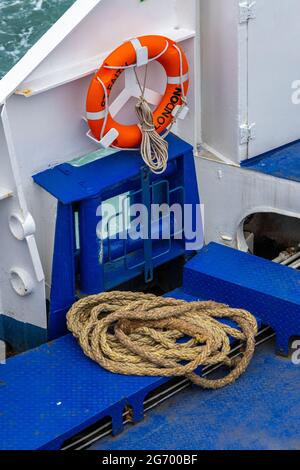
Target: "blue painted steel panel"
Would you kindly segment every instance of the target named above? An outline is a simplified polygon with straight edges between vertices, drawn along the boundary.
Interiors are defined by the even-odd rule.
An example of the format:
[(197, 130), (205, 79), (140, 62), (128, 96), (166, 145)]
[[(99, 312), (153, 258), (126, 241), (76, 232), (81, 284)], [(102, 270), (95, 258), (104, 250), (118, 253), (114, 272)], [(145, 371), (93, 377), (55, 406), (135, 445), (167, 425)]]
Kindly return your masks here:
[(12, 347), (14, 351), (18, 352), (22, 352), (31, 349), (35, 348), (47, 341), (47, 330), (30, 324), (15, 320), (15, 319), (6, 315), (0, 313), (0, 340), (4, 341)]
[[(124, 257), (112, 263), (107, 263), (105, 266), (104, 281), (105, 279), (105, 290), (110, 290), (122, 284), (135, 278), (144, 272), (144, 254), (142, 249), (128, 255), (127, 258), (131, 266), (137, 266), (129, 270), (127, 266), (124, 262)], [(185, 251), (182, 246), (182, 242), (174, 241), (172, 244), (172, 249), (165, 254), (161, 255), (162, 252), (161, 245), (157, 244), (153, 244), (153, 259), (152, 263), (154, 269), (185, 254)]]
[(81, 202), (79, 208), (79, 221), (80, 243), (80, 287), (81, 293), (85, 295), (98, 293), (105, 291), (104, 280), (104, 263), (100, 260), (101, 246), (101, 241), (97, 235), (97, 223), (99, 223), (101, 219), (96, 217), (97, 210), (101, 202), (101, 197), (95, 197)]
[[(103, 240), (103, 259), (104, 263), (113, 262), (120, 258), (124, 259), (124, 254), (126, 251), (126, 256), (136, 251), (142, 250), (144, 246), (144, 241), (141, 237), (137, 239), (129, 237), (126, 241), (126, 250), (124, 244), (124, 239), (117, 237), (113, 240), (107, 238)], [(151, 227), (151, 231), (153, 240), (153, 245), (160, 245), (162, 254), (167, 251), (162, 249), (164, 244), (168, 246), (171, 245), (171, 240), (163, 240), (162, 225), (162, 219), (158, 220), (152, 221)], [(173, 219), (171, 223), (166, 226), (170, 228), (171, 236), (174, 232), (175, 228)], [(185, 254), (185, 244), (183, 239), (182, 247)], [(133, 269), (133, 263), (125, 263), (130, 265), (131, 269)], [(145, 260), (144, 255), (142, 261), (145, 265)], [(132, 229), (129, 229), (129, 233), (132, 233)], [(95, 225), (94, 223), (93, 229), (95, 229)], [(153, 257), (150, 258), (153, 260)]]
[[(65, 441), (91, 425), (108, 416), (112, 418), (114, 434), (122, 431), (122, 414), (126, 405), (132, 406), (134, 421), (143, 419), (143, 402), (148, 393), (166, 382), (165, 378), (129, 377), (109, 373), (84, 356), (73, 337), (69, 335), (30, 352), (10, 359), (5, 366), (0, 366), (0, 413), (1, 417), (0, 438), (0, 449), (59, 449)], [(186, 293), (182, 289), (178, 289), (167, 296), (192, 301), (196, 298)]]
[[(140, 170), (144, 165), (139, 151), (123, 151), (80, 167), (74, 167), (67, 163), (45, 171), (33, 176), (34, 181), (63, 203), (68, 204), (98, 195), (107, 191), (107, 198), (111, 197), (111, 191), (113, 187), (123, 181), (130, 185), (130, 179), (135, 178), (139, 178)], [(176, 165), (174, 166), (172, 160), (189, 152), (193, 152), (193, 148), (189, 144), (170, 133), (167, 139), (169, 143), (169, 167), (164, 177), (176, 170)], [(152, 176), (153, 180), (159, 179), (159, 176)], [(196, 187), (195, 197), (197, 197), (198, 192)], [(124, 193), (127, 189), (124, 186)]]
[(86, 358), (71, 334), (52, 343), (44, 345), (37, 349), (8, 360), (7, 364), (0, 367), (0, 449), (10, 450), (59, 449), (65, 440), (71, 437), (104, 417), (111, 416), (113, 421), (114, 433), (122, 431), (122, 414), (126, 405), (129, 404), (133, 407), (135, 420), (142, 419), (143, 402), (144, 398), (150, 391), (167, 380), (159, 378), (128, 377), (109, 373), (90, 360)]
[[(136, 422), (144, 418), (143, 403), (148, 393), (165, 383), (169, 379), (157, 377), (134, 377), (117, 375), (106, 371), (85, 356), (71, 334), (34, 350), (8, 360), (7, 364), (0, 367), (0, 450), (14, 450), (59, 449), (66, 440), (105, 417), (111, 417), (115, 434), (123, 430), (122, 414), (126, 405), (131, 405), (133, 412), (133, 417)], [(168, 295), (191, 301), (195, 299), (178, 290)]]
[[(74, 167), (69, 164), (63, 164), (34, 176), (34, 180), (59, 200), (58, 209), (53, 260), (49, 322), (49, 339), (54, 339), (66, 333), (65, 314), (74, 302), (76, 289), (83, 295), (90, 295), (115, 288), (144, 273), (147, 283), (153, 279), (153, 269), (169, 261), (184, 255), (187, 251), (199, 249), (203, 245), (203, 234), (197, 230), (200, 246), (186, 247), (184, 236), (180, 242), (172, 235), (170, 240), (150, 240), (124, 241), (119, 239), (99, 241), (96, 230), (101, 218), (98, 209), (102, 202), (110, 198), (129, 192), (135, 198), (138, 194), (141, 202), (149, 208), (151, 203), (159, 204), (168, 203), (170, 207), (175, 203), (183, 205), (188, 203), (194, 212), (194, 224), (201, 215), (193, 152), (193, 148), (188, 144), (174, 135), (168, 137), (169, 147), (169, 162), (167, 171), (162, 175), (154, 175), (147, 169), (139, 153), (123, 151), (80, 167)], [(76, 230), (74, 212), (78, 212), (80, 248), (76, 251), (75, 234)], [(152, 223), (151, 229), (161, 233), (161, 219), (156, 225)], [(195, 225), (192, 229), (192, 239), (196, 230)], [(151, 221), (150, 209), (147, 223)], [(109, 258), (118, 254), (118, 259)]]
[(184, 276), (184, 289), (186, 293), (203, 298), (231, 304), (231, 306), (245, 308), (260, 318), (263, 323), (272, 327), (277, 332), (277, 347), (279, 352), (287, 355), (289, 348), (289, 340), (294, 336), (300, 336), (300, 272), (242, 252), (220, 245), (213, 243), (206, 247), (186, 265)]
[(147, 218), (145, 226), (143, 229), (143, 231), (147, 230), (146, 237), (144, 241), (144, 258), (143, 262), (144, 268), (144, 278), (146, 283), (152, 282), (154, 277), (153, 260), (153, 245), (151, 237), (152, 236), (151, 232), (152, 226), (151, 211), (152, 195), (151, 188), (150, 171), (148, 168), (144, 168), (141, 173), (142, 202), (142, 203), (147, 209)]
[(300, 424), (300, 409), (299, 390), (300, 368), (274, 355), (274, 348), (272, 344), (258, 349), (247, 372), (233, 385), (225, 389), (214, 391), (206, 391), (193, 387), (171, 399), (149, 413), (144, 421), (136, 426), (128, 426), (123, 434), (114, 438), (105, 438), (92, 446), (90, 450), (234, 450), (298, 450), (300, 446), (299, 428)]
[(242, 162), (242, 167), (276, 177), (293, 181), (300, 182), (300, 140), (292, 143), (268, 152), (252, 159)]
[(65, 317), (67, 312), (76, 299), (75, 288), (75, 239), (74, 216), (71, 205), (64, 205), (59, 202), (57, 212), (57, 219), (55, 237), (55, 242), (53, 259), (52, 276), (48, 330), (48, 339), (53, 340), (67, 333)]

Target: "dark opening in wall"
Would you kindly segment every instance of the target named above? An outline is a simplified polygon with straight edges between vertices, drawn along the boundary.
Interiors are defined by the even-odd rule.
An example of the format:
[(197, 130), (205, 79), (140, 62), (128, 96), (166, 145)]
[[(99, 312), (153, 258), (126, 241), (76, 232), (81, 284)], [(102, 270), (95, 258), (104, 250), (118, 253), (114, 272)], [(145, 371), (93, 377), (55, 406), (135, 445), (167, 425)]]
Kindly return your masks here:
[(279, 263), (300, 252), (300, 219), (294, 217), (273, 213), (257, 213), (248, 217), (244, 223), (244, 234), (250, 252), (257, 256), (270, 260), (274, 260)]

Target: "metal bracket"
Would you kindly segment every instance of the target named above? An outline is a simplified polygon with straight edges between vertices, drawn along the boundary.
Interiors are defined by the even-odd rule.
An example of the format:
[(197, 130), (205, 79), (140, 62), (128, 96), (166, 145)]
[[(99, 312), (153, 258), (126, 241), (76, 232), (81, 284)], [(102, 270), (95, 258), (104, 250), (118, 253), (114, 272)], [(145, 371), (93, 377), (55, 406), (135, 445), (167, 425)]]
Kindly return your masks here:
[(245, 124), (240, 126), (240, 144), (246, 144), (255, 139), (256, 135), (255, 133), (256, 125), (257, 124), (254, 123), (250, 124)]
[(253, 3), (248, 4), (247, 2), (243, 2), (239, 4), (239, 21), (241, 24), (247, 22), (251, 19), (255, 19), (256, 17), (256, 1), (251, 2)]

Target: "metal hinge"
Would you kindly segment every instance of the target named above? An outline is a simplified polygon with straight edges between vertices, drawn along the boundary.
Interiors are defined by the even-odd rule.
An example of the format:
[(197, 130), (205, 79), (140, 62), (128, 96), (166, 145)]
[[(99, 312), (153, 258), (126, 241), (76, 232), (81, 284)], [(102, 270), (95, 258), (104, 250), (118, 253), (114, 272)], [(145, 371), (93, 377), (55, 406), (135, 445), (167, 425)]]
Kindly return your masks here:
[(254, 123), (250, 124), (245, 124), (240, 126), (240, 144), (246, 144), (255, 139), (256, 135), (255, 136), (256, 124)]
[(244, 23), (250, 21), (248, 20), (256, 18), (256, 1), (254, 1), (251, 3), (243, 2), (239, 4), (239, 11), (240, 19), (240, 23)]

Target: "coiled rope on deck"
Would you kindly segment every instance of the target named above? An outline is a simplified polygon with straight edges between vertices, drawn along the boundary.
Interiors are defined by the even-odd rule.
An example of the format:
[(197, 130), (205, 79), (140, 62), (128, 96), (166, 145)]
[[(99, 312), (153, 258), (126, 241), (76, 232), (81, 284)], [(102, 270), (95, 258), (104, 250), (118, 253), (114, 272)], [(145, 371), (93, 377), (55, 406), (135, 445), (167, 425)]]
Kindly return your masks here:
[[(81, 299), (72, 307), (67, 316), (68, 328), (78, 340), (85, 354), (104, 368), (114, 373), (127, 375), (172, 377), (184, 376), (203, 388), (218, 389), (233, 383), (245, 372), (254, 354), (257, 325), (255, 318), (249, 312), (239, 309), (233, 309), (225, 305), (212, 302), (187, 302), (180, 300), (159, 297), (149, 294), (126, 292), (110, 292)], [(195, 373), (199, 366), (214, 366), (223, 363), (231, 369), (227, 375), (219, 379), (206, 379)], [(229, 356), (231, 350), (230, 337), (245, 343), (240, 359), (232, 361)], [(227, 319), (236, 323), (237, 328), (217, 320)]]

